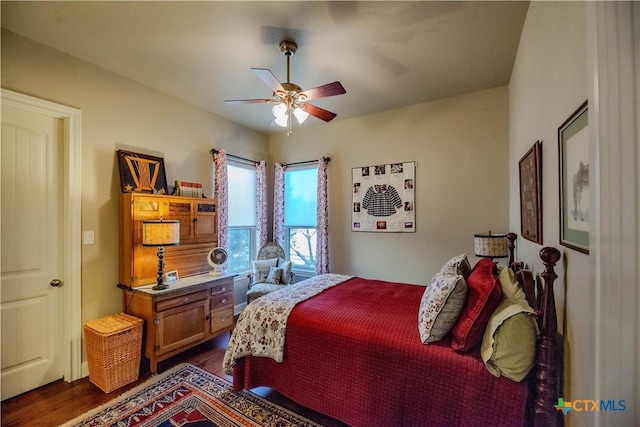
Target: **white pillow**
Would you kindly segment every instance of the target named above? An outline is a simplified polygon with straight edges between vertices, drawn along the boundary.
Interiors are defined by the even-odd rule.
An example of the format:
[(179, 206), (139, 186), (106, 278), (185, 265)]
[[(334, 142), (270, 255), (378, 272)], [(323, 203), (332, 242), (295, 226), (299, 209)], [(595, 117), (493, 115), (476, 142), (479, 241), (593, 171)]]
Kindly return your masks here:
[(264, 283), (269, 275), (270, 267), (276, 267), (278, 259), (274, 257), (273, 259), (261, 260), (257, 260), (253, 262), (253, 266), (254, 282), (252, 283)]
[(282, 258), (278, 258), (277, 262), (278, 260), (277, 266), (283, 270), (282, 276), (281, 279), (281, 283), (288, 285), (290, 280), (290, 277), (292, 269), (292, 262), (286, 260)]
[(466, 283), (462, 275), (447, 271), (443, 272), (441, 271), (434, 276), (425, 291), (422, 298), (419, 311), (418, 325), (421, 341), (425, 344), (432, 342), (438, 341), (445, 337), (455, 325), (464, 307), (466, 299), (467, 289)]

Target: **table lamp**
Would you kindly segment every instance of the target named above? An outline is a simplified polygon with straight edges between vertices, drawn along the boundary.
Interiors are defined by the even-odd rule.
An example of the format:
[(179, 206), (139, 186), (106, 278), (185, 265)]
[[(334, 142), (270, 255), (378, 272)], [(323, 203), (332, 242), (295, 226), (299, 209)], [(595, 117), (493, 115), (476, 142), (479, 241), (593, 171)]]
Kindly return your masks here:
[(151, 289), (156, 290), (161, 290), (168, 289), (169, 285), (164, 283), (164, 246), (178, 245), (180, 240), (180, 224), (178, 220), (145, 220), (143, 223), (143, 237), (142, 242), (143, 246), (157, 246), (158, 270), (157, 284)]
[(506, 234), (492, 234), (490, 230), (488, 234), (475, 234), (474, 236), (475, 256), (493, 259), (494, 258), (505, 258), (509, 256), (509, 246), (508, 239)]

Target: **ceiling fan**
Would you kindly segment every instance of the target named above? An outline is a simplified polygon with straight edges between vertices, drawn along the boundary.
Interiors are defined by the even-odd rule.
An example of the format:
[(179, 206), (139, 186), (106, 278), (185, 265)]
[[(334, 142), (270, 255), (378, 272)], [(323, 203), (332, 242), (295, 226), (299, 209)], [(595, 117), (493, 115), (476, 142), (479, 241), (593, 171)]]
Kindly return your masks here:
[(308, 101), (321, 98), (344, 94), (347, 90), (337, 81), (303, 91), (301, 87), (296, 84), (290, 82), (290, 58), (297, 52), (297, 43), (287, 40), (281, 42), (279, 46), (281, 51), (287, 57), (287, 83), (281, 83), (269, 69), (259, 68), (252, 68), (253, 73), (273, 90), (273, 98), (259, 99), (225, 100), (225, 104), (258, 103), (268, 103), (273, 104), (272, 110), (273, 116), (271, 124), (287, 128), (287, 135), (291, 135), (291, 115), (294, 115), (301, 125), (310, 114), (326, 122), (331, 121), (337, 114), (308, 103)]

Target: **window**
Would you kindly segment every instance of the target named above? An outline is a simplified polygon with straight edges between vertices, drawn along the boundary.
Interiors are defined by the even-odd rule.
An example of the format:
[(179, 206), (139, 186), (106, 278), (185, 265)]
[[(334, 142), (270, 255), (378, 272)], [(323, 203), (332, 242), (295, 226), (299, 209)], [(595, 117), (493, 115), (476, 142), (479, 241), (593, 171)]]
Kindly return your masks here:
[(256, 194), (256, 172), (254, 167), (227, 163), (229, 193), (228, 198), (228, 215), (229, 219), (228, 240), (228, 246), (229, 257), (228, 266), (229, 272), (240, 272), (252, 270), (252, 261), (255, 257), (255, 235), (256, 221), (255, 216), (256, 208), (255, 204)]
[(317, 214), (317, 166), (292, 169), (285, 172), (285, 228), (288, 238), (285, 244), (285, 250), (288, 254), (294, 268), (301, 271), (315, 271), (316, 250)]

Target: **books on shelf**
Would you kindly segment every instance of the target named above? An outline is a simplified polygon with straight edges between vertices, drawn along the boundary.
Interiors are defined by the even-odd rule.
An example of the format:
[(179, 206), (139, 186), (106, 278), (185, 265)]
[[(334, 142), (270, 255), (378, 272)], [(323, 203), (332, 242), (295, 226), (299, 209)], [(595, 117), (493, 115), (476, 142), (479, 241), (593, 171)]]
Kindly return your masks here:
[(180, 196), (191, 197), (196, 197), (200, 198), (203, 197), (203, 187), (202, 183), (191, 182), (182, 180), (176, 180), (175, 183), (176, 191), (176, 195)]

